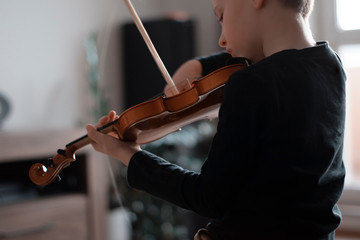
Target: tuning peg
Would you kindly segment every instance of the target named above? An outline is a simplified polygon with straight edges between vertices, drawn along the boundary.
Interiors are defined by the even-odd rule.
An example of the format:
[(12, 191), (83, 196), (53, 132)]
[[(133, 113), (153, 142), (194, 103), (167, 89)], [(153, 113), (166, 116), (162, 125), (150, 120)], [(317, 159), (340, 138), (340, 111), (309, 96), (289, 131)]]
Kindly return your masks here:
[(63, 156), (66, 156), (66, 151), (63, 149), (59, 149), (58, 148), (57, 153)]
[(47, 166), (50, 167), (54, 167), (54, 163), (52, 158), (48, 158), (47, 161)]

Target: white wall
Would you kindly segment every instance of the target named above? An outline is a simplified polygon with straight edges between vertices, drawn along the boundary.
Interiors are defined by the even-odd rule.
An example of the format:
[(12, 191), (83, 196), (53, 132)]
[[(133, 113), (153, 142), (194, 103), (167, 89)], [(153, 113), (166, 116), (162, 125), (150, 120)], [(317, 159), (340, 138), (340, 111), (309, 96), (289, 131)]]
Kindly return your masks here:
[(76, 120), (78, 108), (77, 93), (79, 81), (85, 77), (85, 68), (83, 46), (84, 40), (89, 33), (99, 28), (100, 11), (96, 10), (100, 7), (99, 1), (83, 1), (60, 0), (52, 1), (40, 0), (30, 1), (2, 0), (0, 11), (0, 30), (1, 34), (0, 43), (0, 91), (10, 99), (12, 109), (11, 114), (3, 126), (5, 130), (21, 130), (38, 128), (65, 127), (71, 126)]
[[(89, 98), (87, 82), (88, 67), (86, 62), (84, 45), (90, 34), (98, 31), (103, 84), (112, 108), (121, 109), (121, 61), (119, 55), (119, 26), (121, 22), (129, 20), (129, 14), (123, 2), (118, 0), (0, 0), (0, 93), (6, 96), (10, 100), (11, 106), (11, 113), (2, 125), (2, 131), (22, 131), (42, 129), (60, 129), (79, 126), (92, 121), (89, 106)], [(142, 19), (161, 16), (169, 11), (181, 9), (190, 12), (196, 20), (199, 32), (197, 39), (199, 47), (198, 54), (202, 55), (217, 49), (217, 28), (212, 27), (215, 21), (212, 11), (211, 0), (185, 0), (181, 1), (173, 0), (152, 0), (140, 1), (134, 1), (134, 5)]]
[(220, 32), (220, 25), (214, 15), (212, 4), (212, 0), (180, 0), (182, 1), (174, 0), (159, 0), (163, 12), (170, 11), (175, 9), (184, 11), (190, 13), (196, 23), (196, 30), (197, 34), (196, 38), (197, 42), (197, 54), (200, 55), (208, 54), (208, 53), (219, 50), (218, 44), (218, 40)]

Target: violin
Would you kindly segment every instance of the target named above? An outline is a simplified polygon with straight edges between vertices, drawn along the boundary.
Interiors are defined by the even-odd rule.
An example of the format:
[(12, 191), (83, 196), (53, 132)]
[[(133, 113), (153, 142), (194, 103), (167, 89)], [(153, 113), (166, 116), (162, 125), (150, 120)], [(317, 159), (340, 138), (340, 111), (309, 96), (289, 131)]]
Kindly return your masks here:
[[(225, 84), (231, 74), (248, 66), (246, 59), (241, 62), (229, 65), (219, 69), (191, 83), (189, 88), (180, 92), (176, 88), (174, 83), (168, 82), (169, 85), (175, 87), (174, 95), (167, 97), (165, 95), (136, 105), (126, 110), (115, 120), (97, 129), (99, 131), (106, 134), (114, 131), (118, 136), (119, 140), (126, 141), (134, 141), (140, 144), (150, 143), (176, 131), (187, 125), (199, 120), (216, 118), (223, 98)], [(32, 182), (41, 186), (45, 186), (53, 182), (59, 175), (62, 170), (76, 160), (75, 155), (76, 151), (90, 143), (90, 138), (86, 135), (67, 144), (64, 149), (58, 149), (57, 154), (48, 160), (47, 167), (40, 163), (36, 163), (31, 166), (29, 170), (29, 176)], [(129, 9), (132, 14), (137, 25), (145, 39), (147, 34), (138, 19), (136, 19), (137, 15), (132, 6), (129, 0), (125, 0)], [(155, 48), (151, 47), (151, 41), (147, 39), (149, 48), (153, 55), (157, 55)], [(167, 70), (163, 75), (165, 79), (169, 80)], [(158, 64), (160, 70), (162, 64)]]

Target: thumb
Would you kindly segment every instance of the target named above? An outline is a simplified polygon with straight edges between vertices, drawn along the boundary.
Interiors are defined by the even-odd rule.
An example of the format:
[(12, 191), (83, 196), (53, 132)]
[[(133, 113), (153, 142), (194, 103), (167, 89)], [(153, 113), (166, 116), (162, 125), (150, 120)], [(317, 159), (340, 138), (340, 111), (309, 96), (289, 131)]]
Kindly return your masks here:
[(88, 137), (94, 141), (96, 141), (96, 140), (98, 137), (98, 133), (95, 126), (90, 124), (89, 123), (86, 127), (87, 133), (88, 133)]

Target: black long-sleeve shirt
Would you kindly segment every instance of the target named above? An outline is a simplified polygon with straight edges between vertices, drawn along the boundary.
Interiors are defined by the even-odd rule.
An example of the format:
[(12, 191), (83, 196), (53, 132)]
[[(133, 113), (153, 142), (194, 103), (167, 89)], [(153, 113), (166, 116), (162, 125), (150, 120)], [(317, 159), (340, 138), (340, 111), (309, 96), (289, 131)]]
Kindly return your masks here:
[[(334, 239), (334, 231), (340, 223), (341, 215), (336, 204), (343, 190), (345, 171), (342, 159), (344, 132), (345, 104), (345, 76), (340, 60), (327, 44), (323, 42), (314, 47), (299, 50), (291, 49), (274, 54), (257, 63), (235, 73), (229, 78), (220, 110), (217, 132), (213, 140), (207, 159), (199, 173), (186, 170), (146, 151), (137, 152), (132, 158), (128, 168), (128, 183), (131, 187), (139, 189), (212, 219), (207, 227), (215, 239), (285, 239)], [(225, 53), (200, 59), (205, 73), (220, 66), (226, 57)]]

